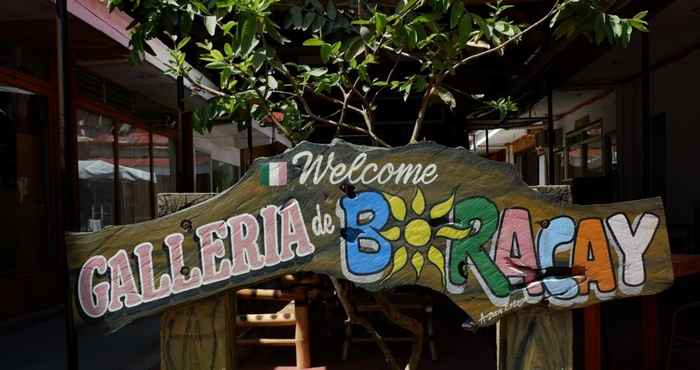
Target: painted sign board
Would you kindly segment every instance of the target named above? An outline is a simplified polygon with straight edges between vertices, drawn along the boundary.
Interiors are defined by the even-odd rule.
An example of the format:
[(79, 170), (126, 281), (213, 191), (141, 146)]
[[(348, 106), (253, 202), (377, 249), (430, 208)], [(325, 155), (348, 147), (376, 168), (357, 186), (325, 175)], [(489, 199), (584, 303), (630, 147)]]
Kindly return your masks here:
[(338, 140), (329, 146), (304, 142), (282, 154), (257, 160), (241, 181), (218, 196), (180, 212), (138, 224), (110, 227), (97, 232), (68, 234), (68, 248), (76, 310), (84, 320), (103, 324), (113, 331), (130, 322), (184, 302), (197, 300), (224, 290), (253, 284), (283, 274), (306, 270), (346, 279), (371, 291), (416, 283), (446, 294), (481, 326), (493, 323), (504, 315), (526, 305), (548, 302), (551, 307), (580, 307), (611, 299), (658, 293), (672, 284), (673, 276), (663, 205), (660, 198), (602, 205), (580, 206), (554, 202), (525, 185), (509, 165), (483, 159), (465, 150), (424, 143), (390, 149), (356, 146)]

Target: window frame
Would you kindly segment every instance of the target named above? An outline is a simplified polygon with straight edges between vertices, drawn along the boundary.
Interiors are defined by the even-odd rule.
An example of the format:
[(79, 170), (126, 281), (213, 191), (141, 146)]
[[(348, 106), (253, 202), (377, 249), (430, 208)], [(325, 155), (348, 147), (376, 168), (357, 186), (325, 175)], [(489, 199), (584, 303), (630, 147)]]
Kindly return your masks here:
[[(582, 175), (576, 177), (596, 177), (590, 175), (587, 173), (588, 169), (587, 163), (588, 155), (587, 150), (588, 144), (595, 142), (599, 142), (601, 150), (601, 168), (603, 177), (607, 175), (608, 171), (605, 165), (607, 157), (604, 150), (604, 141), (603, 124), (602, 119), (599, 119), (583, 126), (575, 129), (569, 132), (565, 133), (565, 141), (562, 149), (565, 162), (564, 171), (562, 182), (571, 182), (575, 177), (570, 174), (569, 165), (570, 162), (569, 151), (574, 148), (578, 148), (581, 152), (581, 161), (583, 173)], [(600, 129), (600, 133), (598, 135), (581, 140), (577, 140), (572, 143), (570, 142), (571, 138), (582, 134), (586, 131), (596, 127)]]
[[(148, 154), (149, 152), (149, 173), (150, 177), (149, 186), (149, 206), (151, 219), (156, 218), (155, 183), (154, 152), (153, 135), (156, 134), (166, 136), (172, 139), (177, 135), (171, 130), (166, 130), (162, 128), (155, 128), (137, 115), (126, 112), (120, 111), (104, 103), (95, 101), (91, 99), (81, 96), (76, 96), (74, 106), (75, 120), (79, 111), (84, 111), (89, 113), (102, 115), (113, 120), (112, 127), (113, 143), (112, 150), (112, 154), (115, 165), (113, 189), (114, 195), (114, 225), (121, 225), (124, 223), (121, 207), (123, 200), (123, 195), (121, 189), (121, 180), (119, 172), (120, 162), (120, 158), (118, 138), (118, 125), (125, 124), (129, 124), (133, 126), (147, 131), (149, 135)], [(77, 141), (77, 134), (73, 136)]]

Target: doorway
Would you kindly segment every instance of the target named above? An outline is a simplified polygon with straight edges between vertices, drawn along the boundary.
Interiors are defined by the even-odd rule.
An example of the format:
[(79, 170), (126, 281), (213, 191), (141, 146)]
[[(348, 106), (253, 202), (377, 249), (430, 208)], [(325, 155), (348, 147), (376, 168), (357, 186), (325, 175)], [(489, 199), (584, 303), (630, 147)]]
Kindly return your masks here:
[(55, 244), (50, 236), (49, 209), (49, 185), (48, 170), (49, 166), (48, 139), (50, 115), (49, 100), (47, 96), (0, 82), (0, 203), (2, 207), (0, 214), (0, 224), (5, 230), (0, 248), (0, 295), (10, 298), (0, 305), (0, 320), (6, 319), (45, 309), (59, 302), (58, 262)]

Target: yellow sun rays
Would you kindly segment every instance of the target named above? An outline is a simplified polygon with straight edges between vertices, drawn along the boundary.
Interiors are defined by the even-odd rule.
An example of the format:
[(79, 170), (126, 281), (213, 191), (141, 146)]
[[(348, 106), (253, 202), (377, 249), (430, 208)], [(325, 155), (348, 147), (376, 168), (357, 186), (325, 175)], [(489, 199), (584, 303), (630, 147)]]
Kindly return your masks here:
[(470, 229), (457, 228), (451, 225), (445, 225), (438, 227), (434, 233), (433, 228), (428, 221), (444, 218), (449, 215), (454, 205), (454, 194), (430, 208), (426, 218), (422, 218), (426, 210), (426, 199), (421, 189), (417, 188), (416, 192), (410, 204), (410, 211), (414, 217), (407, 220), (408, 212), (407, 202), (399, 196), (383, 193), (390, 207), (392, 217), (396, 220), (403, 223), (402, 227), (398, 226), (393, 226), (380, 232), (383, 237), (390, 241), (399, 241), (403, 230), (403, 239), (408, 246), (401, 246), (395, 250), (391, 270), (384, 278), (384, 281), (407, 266), (409, 261), (416, 274), (416, 279), (420, 278), (425, 266), (426, 260), (436, 267), (444, 279), (445, 274), (445, 258), (443, 252), (430, 242), (437, 237), (454, 240), (464, 239), (469, 236)]

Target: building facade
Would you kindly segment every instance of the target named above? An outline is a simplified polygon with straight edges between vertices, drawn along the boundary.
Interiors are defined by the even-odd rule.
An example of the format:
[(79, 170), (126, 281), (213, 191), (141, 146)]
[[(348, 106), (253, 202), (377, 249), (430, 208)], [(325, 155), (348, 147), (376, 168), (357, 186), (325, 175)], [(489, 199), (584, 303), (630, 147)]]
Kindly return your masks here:
[[(71, 126), (60, 123), (62, 108), (58, 68), (58, 22), (55, 3), (47, 0), (28, 0), (23, 2), (5, 1), (0, 3), (0, 193), (3, 225), (11, 231), (0, 247), (0, 294), (10, 298), (0, 310), (0, 320), (10, 319), (48, 309), (62, 303), (61, 249), (63, 224), (76, 224), (75, 231), (94, 231), (110, 225), (133, 223), (155, 218), (157, 193), (179, 191), (220, 192), (237, 181), (241, 166), (241, 150), (247, 146), (245, 137), (234, 124), (216, 126), (211, 132), (201, 134), (186, 130), (181, 138), (178, 134), (178, 104), (176, 80), (164, 74), (168, 60), (168, 47), (158, 40), (150, 42), (155, 55), (147, 55), (142, 64), (129, 63), (129, 16), (118, 11), (109, 13), (104, 3), (98, 0), (68, 0), (70, 80)], [(289, 145), (285, 138), (268, 128), (254, 125), (253, 147), (275, 143)], [(185, 86), (185, 111), (203, 103), (208, 96), (192, 92)], [(72, 192), (77, 204), (71, 204), (76, 219), (69, 222), (61, 204), (65, 191)], [(63, 147), (66, 126), (72, 132), (74, 152), (67, 156)], [(74, 166), (76, 175), (69, 179), (61, 178), (62, 166)], [(183, 178), (190, 178), (191, 187), (183, 188)], [(178, 159), (192, 165), (183, 168), (178, 166)], [(196, 78), (203, 77), (193, 70)]]

